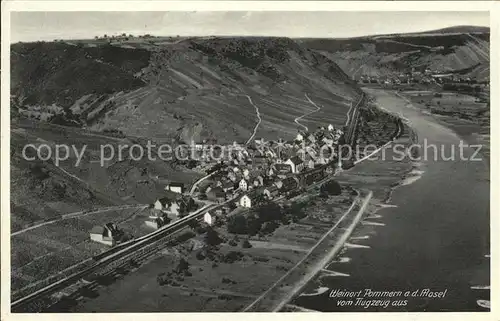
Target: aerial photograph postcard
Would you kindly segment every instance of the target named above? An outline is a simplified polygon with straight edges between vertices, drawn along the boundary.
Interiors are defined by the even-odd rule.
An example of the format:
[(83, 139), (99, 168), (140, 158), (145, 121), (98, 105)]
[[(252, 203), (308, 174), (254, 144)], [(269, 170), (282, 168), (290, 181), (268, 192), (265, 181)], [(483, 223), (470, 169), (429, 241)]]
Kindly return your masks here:
[(490, 312), (491, 254), (490, 243), (490, 12), (483, 11), (366, 11), (354, 11), (10, 11), (10, 109), (10, 308), (12, 313), (169, 312)]

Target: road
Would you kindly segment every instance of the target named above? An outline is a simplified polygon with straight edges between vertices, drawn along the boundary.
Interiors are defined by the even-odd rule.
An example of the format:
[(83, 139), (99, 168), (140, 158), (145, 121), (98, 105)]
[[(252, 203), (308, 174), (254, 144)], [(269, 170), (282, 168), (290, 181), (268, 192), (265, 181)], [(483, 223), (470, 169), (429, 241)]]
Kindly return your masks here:
[(99, 209), (92, 211), (79, 211), (66, 214), (63, 215), (59, 218), (52, 220), (40, 223), (18, 231), (11, 233), (11, 237), (15, 236), (40, 227), (56, 223), (63, 220), (73, 218), (101, 213), (106, 212), (119, 210), (130, 209), (136, 209), (145, 208), (149, 205), (145, 204), (138, 204), (136, 205), (127, 205), (113, 206)]
[[(343, 243), (339, 246), (335, 246), (330, 251), (329, 255), (324, 255), (325, 249), (329, 249), (333, 232), (335, 231), (341, 222), (343, 222), (352, 211), (358, 200), (356, 199), (338, 221), (317, 241), (302, 258), (299, 262), (298, 262), (264, 292), (243, 310), (245, 312), (255, 312), (269, 310), (275, 312), (281, 310), (291, 299), (294, 296), (306, 285), (308, 281), (316, 275), (323, 267), (340, 249)], [(295, 281), (303, 271), (308, 271), (307, 275), (300, 277), (300, 281), (295, 283), (291, 290), (287, 290), (285, 295), (282, 294), (285, 284)], [(371, 196), (370, 193), (366, 199), (357, 216), (361, 217)], [(343, 234), (350, 234), (357, 223), (355, 219), (351, 224), (350, 229), (346, 229)], [(316, 256), (310, 261), (308, 261), (314, 253)], [(322, 259), (318, 262), (316, 257), (322, 257)], [(315, 265), (310, 269), (311, 263)]]
[(315, 103), (311, 100), (307, 94), (305, 94), (306, 99), (314, 106), (316, 107), (316, 109), (308, 112), (294, 119), (294, 122), (305, 129), (307, 131), (308, 131), (308, 127), (300, 123), (299, 120), (303, 119), (303, 118), (312, 114), (322, 109)]
[[(342, 255), (351, 258), (347, 263), (335, 263), (329, 266), (351, 276), (325, 280), (323, 286), (331, 288), (358, 291), (368, 288), (379, 290), (397, 290), (430, 288), (434, 291), (447, 290), (446, 297), (440, 299), (416, 298), (408, 301), (408, 306), (383, 311), (486, 311), (478, 304), (489, 300), (490, 249), (489, 168), (485, 161), (444, 160), (440, 154), (436, 160), (431, 153), (434, 149), (428, 148), (428, 157), (419, 161), (419, 168), (423, 173), (419, 180), (396, 189), (391, 196), (392, 206), (379, 210), (378, 224), (370, 226), (373, 231), (369, 238), (356, 242), (363, 247), (351, 248)], [(368, 93), (375, 96), (378, 104), (393, 113), (403, 115), (416, 132), (419, 143), (423, 146), (436, 145), (439, 154), (442, 149), (448, 157), (453, 147), (457, 148), (455, 154), (459, 156), (460, 138), (456, 133), (437, 122), (432, 116), (424, 114), (417, 108), (394, 93), (378, 89), (365, 89)], [(312, 299), (300, 298), (296, 303), (310, 309), (325, 311), (377, 311), (360, 307), (338, 307), (332, 299), (325, 296), (317, 296)], [(463, 157), (471, 157), (474, 152), (472, 148), (464, 147)], [(363, 170), (364, 164), (358, 164), (357, 170)]]
[(253, 140), (260, 125), (262, 120), (261, 117), (259, 108), (254, 104), (250, 96), (246, 95), (244, 95), (254, 107), (256, 111), (256, 116), (257, 114), (258, 121), (254, 128), (253, 132), (249, 139), (247, 140), (246, 145), (247, 145)]

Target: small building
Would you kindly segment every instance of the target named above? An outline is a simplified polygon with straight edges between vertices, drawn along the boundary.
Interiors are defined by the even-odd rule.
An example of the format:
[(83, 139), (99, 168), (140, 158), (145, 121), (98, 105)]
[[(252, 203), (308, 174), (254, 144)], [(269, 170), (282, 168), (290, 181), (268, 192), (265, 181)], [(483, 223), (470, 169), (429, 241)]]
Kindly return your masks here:
[(221, 187), (216, 187), (207, 192), (207, 199), (216, 202), (223, 202), (226, 198), (226, 192), (225, 194)]
[(304, 163), (298, 156), (294, 156), (286, 161), (285, 164), (291, 165), (290, 166), (293, 174), (294, 173), (298, 173), (304, 169)]
[(263, 190), (263, 193), (266, 199), (273, 199), (279, 195), (279, 190), (275, 185), (271, 185), (273, 186), (268, 187)]
[(216, 217), (216, 216), (211, 214), (210, 212), (206, 212), (204, 215), (203, 221), (208, 225), (211, 226), (215, 223)]
[(327, 128), (328, 128), (328, 132), (329, 130), (330, 132), (334, 130), (334, 126), (331, 124), (329, 124)]
[(156, 229), (158, 229), (163, 226), (167, 224), (168, 218), (167, 218), (163, 216), (160, 216), (156, 217), (150, 217), (147, 219), (145, 221), (146, 226)]
[(316, 136), (315, 138), (314, 134), (310, 134), (307, 136), (307, 140), (311, 143), (313, 144), (316, 143)]
[(279, 189), (281, 189), (283, 187), (283, 183), (282, 180), (278, 180), (274, 182), (273, 185), (277, 187)]
[(295, 139), (297, 141), (303, 141), (304, 138), (302, 134), (300, 133), (298, 133)]
[(280, 191), (286, 191), (286, 192), (294, 189), (298, 187), (299, 187), (300, 182), (299, 181), (296, 177), (287, 177), (281, 181), (282, 183), (281, 188), (280, 186)]
[(288, 174), (292, 172), (292, 167), (288, 164), (284, 163), (286, 164), (276, 164), (275, 167), (277, 176), (278, 175), (284, 175)]
[(323, 137), (321, 141), (322, 141), (322, 143), (326, 145), (332, 147), (334, 143), (334, 139), (331, 137), (330, 137), (327, 136)]
[(115, 223), (108, 223), (103, 226), (97, 226), (93, 227), (90, 231), (90, 240), (101, 243), (110, 246), (114, 246), (121, 236), (122, 236), (123, 232), (119, 230)]
[(184, 193), (185, 189), (185, 187), (183, 183), (172, 182), (166, 186), (164, 189), (172, 192), (181, 194)]
[(247, 195), (245, 193), (239, 200), (239, 202), (238, 202), (241, 207), (250, 208), (252, 207), (252, 202), (251, 198)]
[(233, 191), (235, 188), (235, 184), (233, 182), (229, 181), (224, 183), (223, 183), (221, 187), (224, 193), (225, 191), (225, 193)]
[(154, 204), (154, 210), (169, 214), (174, 214), (177, 218), (185, 214), (195, 207), (195, 203), (193, 199), (189, 197), (180, 197), (176, 199), (170, 199), (165, 197), (157, 200)]
[(309, 159), (307, 162), (307, 166), (309, 169), (313, 169), (315, 165), (315, 163), (313, 159)]
[(164, 197), (157, 200), (154, 204), (154, 209), (160, 211), (165, 211), (170, 206), (171, 202), (172, 201), (168, 198)]
[(253, 166), (258, 167), (263, 167), (267, 165), (268, 163), (268, 158), (264, 155), (262, 155), (258, 154), (253, 157), (252, 162)]
[(243, 191), (247, 191), (249, 187), (249, 184), (247, 180), (245, 179), (241, 179), (239, 183), (239, 188)]
[(231, 172), (228, 172), (227, 176), (229, 179), (230, 180), (233, 182), (235, 182), (237, 177), (237, 176), (233, 171), (229, 171)]

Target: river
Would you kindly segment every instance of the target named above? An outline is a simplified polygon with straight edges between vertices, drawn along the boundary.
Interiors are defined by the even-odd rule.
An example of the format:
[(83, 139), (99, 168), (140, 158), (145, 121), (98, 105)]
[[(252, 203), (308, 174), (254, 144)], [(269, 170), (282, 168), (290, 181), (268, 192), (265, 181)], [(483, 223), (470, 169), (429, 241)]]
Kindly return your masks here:
[[(338, 277), (325, 277), (313, 283), (329, 289), (319, 295), (298, 297), (293, 304), (320, 311), (488, 311), (477, 304), (477, 300), (490, 300), (489, 288), (483, 289), (490, 285), (490, 197), (489, 166), (487, 162), (456, 159), (448, 161), (431, 157), (420, 161), (422, 177), (394, 190), (390, 203), (396, 206), (381, 209), (376, 213), (381, 216), (377, 221), (382, 224), (372, 227), (373, 233), (364, 239), (365, 229), (359, 229), (356, 243), (364, 246), (348, 248), (342, 256), (347, 259), (331, 264), (327, 268), (346, 274)], [(419, 109), (409, 104), (392, 92), (376, 89), (366, 89), (368, 93), (376, 98), (378, 105), (390, 111), (403, 115), (418, 134), (419, 144), (437, 145), (439, 154), (442, 147), (445, 152), (445, 157), (449, 156), (453, 147), (458, 158), (460, 138), (456, 133), (440, 124), (429, 115), (422, 114)], [(339, 306), (340, 298), (329, 298), (329, 292), (336, 289), (355, 291), (370, 289), (377, 291), (411, 291), (406, 295), (391, 297), (388, 307), (376, 306), (367, 308), (351, 298), (353, 305)], [(443, 298), (431, 298), (421, 295), (424, 288), (437, 292), (446, 291)], [(463, 157), (470, 158), (474, 153), (474, 148), (464, 148)], [(362, 295), (363, 300), (379, 299), (383, 301), (388, 297), (369, 297)], [(433, 154), (433, 148), (428, 147), (429, 155)], [(410, 295), (418, 289), (416, 296)]]

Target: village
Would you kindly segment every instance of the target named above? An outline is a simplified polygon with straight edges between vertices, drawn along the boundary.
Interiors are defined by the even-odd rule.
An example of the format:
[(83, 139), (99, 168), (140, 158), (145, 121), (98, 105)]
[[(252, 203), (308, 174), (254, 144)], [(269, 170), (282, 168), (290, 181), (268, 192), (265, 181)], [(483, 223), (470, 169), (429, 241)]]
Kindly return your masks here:
[(406, 72), (401, 72), (398, 74), (394, 74), (382, 76), (365, 75), (361, 75), (359, 79), (359, 84), (378, 84), (386, 86), (419, 84), (428, 85), (434, 84), (440, 86), (454, 84), (459, 84), (474, 85), (474, 88), (480, 88), (484, 87), (488, 88), (489, 86), (488, 82), (481, 84), (476, 79), (454, 72), (440, 72), (427, 68), (423, 70), (419, 70), (413, 68)]
[[(301, 193), (306, 186), (319, 181), (342, 167), (337, 153), (341, 144), (345, 141), (344, 130), (337, 128), (330, 124), (326, 127), (321, 127), (314, 131), (299, 131), (294, 140), (288, 141), (281, 140), (269, 141), (259, 138), (248, 144), (234, 142), (230, 149), (231, 153), (221, 160), (211, 160), (205, 155), (201, 155), (201, 144), (192, 144), (195, 154), (195, 166), (207, 173), (189, 189), (183, 184), (178, 182), (169, 182), (164, 188), (164, 195), (149, 206), (149, 212), (144, 224), (153, 231), (157, 230), (210, 205), (217, 205), (203, 214), (203, 224), (211, 226), (217, 223), (221, 224), (234, 214), (272, 202), (292, 197)], [(110, 246), (114, 246), (123, 242), (125, 233), (112, 221), (102, 226), (95, 226), (90, 232), (90, 240)]]

